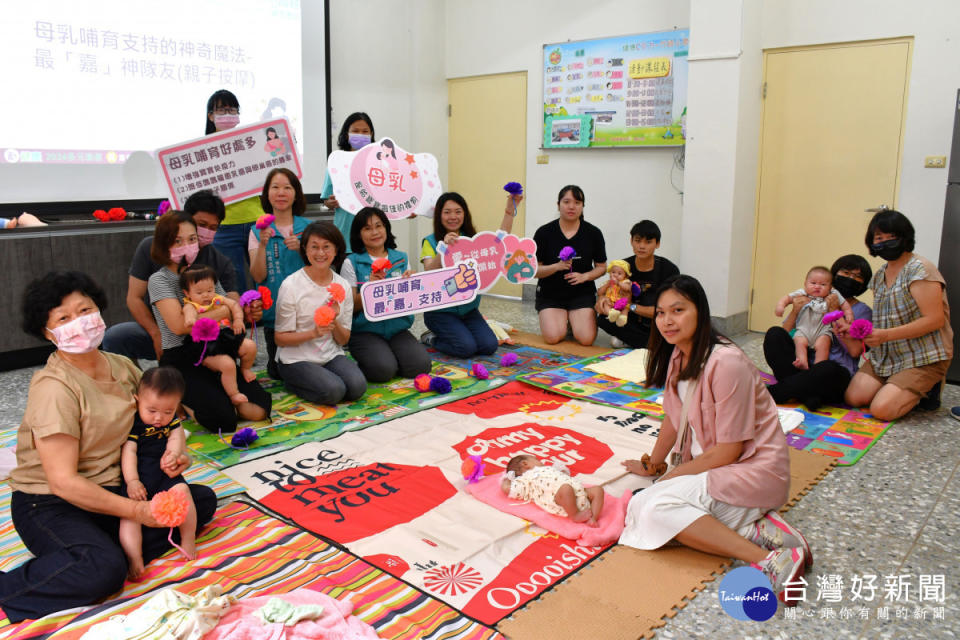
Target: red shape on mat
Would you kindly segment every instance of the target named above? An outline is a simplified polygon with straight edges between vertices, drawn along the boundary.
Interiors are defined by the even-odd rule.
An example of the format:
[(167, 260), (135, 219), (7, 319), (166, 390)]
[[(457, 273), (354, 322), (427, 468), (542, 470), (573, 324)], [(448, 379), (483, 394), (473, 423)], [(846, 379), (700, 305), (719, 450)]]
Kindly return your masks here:
[(402, 577), (410, 568), (407, 562), (398, 556), (389, 554), (374, 554), (376, 555), (366, 556), (363, 559), (369, 563), (397, 577)]
[(512, 381), (500, 387), (475, 396), (468, 397), (461, 400), (441, 405), (438, 409), (466, 415), (474, 414), (481, 418), (489, 418), (519, 412), (524, 405), (541, 412), (557, 409), (567, 403), (570, 399), (523, 383)]
[(504, 470), (510, 458), (516, 455), (525, 454), (533, 455), (546, 464), (560, 463), (569, 468), (571, 475), (593, 473), (614, 454), (609, 446), (596, 439), (565, 427), (557, 427), (529, 422), (508, 428), (489, 428), (475, 435), (470, 436), (453, 446), (463, 460), (471, 455), (480, 455), (485, 465), (485, 475), (491, 476)]
[(266, 506), (292, 519), (302, 526), (342, 543), (358, 540), (419, 517), (455, 495), (458, 491), (445, 477), (439, 468), (432, 466), (417, 466), (381, 462), (343, 470), (316, 477), (311, 483), (290, 485), (267, 494), (261, 501)]
[(598, 554), (602, 548), (580, 546), (568, 539), (551, 536), (538, 539), (525, 549), (491, 581), (476, 594), (462, 609), (463, 613), (489, 625), (494, 624), (580, 567)]

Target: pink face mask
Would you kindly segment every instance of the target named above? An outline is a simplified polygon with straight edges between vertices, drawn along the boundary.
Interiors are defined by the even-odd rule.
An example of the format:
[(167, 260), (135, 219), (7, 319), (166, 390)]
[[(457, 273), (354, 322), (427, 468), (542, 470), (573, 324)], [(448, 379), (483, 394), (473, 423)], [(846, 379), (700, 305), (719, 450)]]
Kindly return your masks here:
[(170, 250), (170, 258), (175, 263), (180, 263), (185, 257), (187, 265), (193, 264), (199, 252), (199, 244), (195, 243), (179, 247), (172, 247)]
[(207, 228), (198, 226), (197, 228), (197, 232), (200, 248), (207, 246), (213, 243), (216, 232)]
[(219, 131), (235, 128), (239, 124), (240, 120), (239, 115), (229, 114), (214, 114), (214, 120), (215, 128)]
[(98, 348), (102, 341), (106, 328), (100, 313), (96, 311), (79, 317), (56, 328), (46, 330), (52, 335), (59, 350), (69, 353), (81, 354), (91, 352)]

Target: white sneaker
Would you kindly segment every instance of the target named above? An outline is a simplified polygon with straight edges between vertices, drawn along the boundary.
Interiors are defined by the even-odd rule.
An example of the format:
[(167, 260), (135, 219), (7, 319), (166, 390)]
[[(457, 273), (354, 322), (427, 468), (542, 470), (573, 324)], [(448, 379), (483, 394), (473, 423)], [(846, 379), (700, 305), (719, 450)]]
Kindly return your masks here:
[(420, 336), (419, 340), (421, 343), (429, 347), (432, 347), (435, 341), (435, 334), (430, 331), (426, 331)]
[(612, 336), (610, 340), (611, 346), (616, 349), (627, 348), (627, 344), (615, 336)]
[(760, 570), (770, 581), (774, 592), (780, 601), (786, 606), (795, 606), (802, 598), (796, 596), (788, 586), (794, 584), (804, 575), (806, 562), (804, 553), (801, 547), (785, 548), (771, 551), (760, 563), (751, 563), (751, 567)]
[(803, 549), (807, 568), (813, 564), (813, 556), (812, 551), (804, 536), (794, 527), (785, 521), (777, 511), (772, 510), (767, 512), (764, 516), (753, 524), (752, 529), (745, 537), (753, 543), (768, 550), (774, 550), (782, 548), (793, 548), (798, 547)]

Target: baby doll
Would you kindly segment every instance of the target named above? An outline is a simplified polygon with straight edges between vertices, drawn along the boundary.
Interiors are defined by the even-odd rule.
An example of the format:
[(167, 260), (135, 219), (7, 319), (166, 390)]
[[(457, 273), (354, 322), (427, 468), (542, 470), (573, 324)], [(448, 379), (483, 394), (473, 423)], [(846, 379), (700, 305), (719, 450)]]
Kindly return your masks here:
[(601, 302), (601, 308), (609, 321), (620, 327), (626, 324), (629, 314), (623, 310), (630, 304), (632, 287), (630, 267), (626, 261), (617, 259), (609, 262), (607, 268), (609, 279), (599, 290), (598, 294), (602, 297)]
[(775, 311), (777, 316), (782, 316), (787, 305), (794, 304), (794, 297), (805, 296), (811, 299), (799, 311), (796, 318), (794, 339), (796, 359), (792, 364), (798, 369), (809, 369), (807, 350), (812, 346), (815, 351), (815, 364), (828, 359), (832, 340), (832, 332), (830, 326), (822, 323), (824, 315), (829, 311), (838, 307), (842, 310), (848, 324), (854, 320), (851, 306), (836, 289), (832, 288), (832, 275), (828, 268), (817, 266), (809, 270), (806, 278), (804, 288), (791, 292), (778, 301)]
[(198, 318), (218, 306), (226, 306), (231, 310), (232, 321), (222, 320), (220, 334), (216, 341), (208, 344), (197, 343), (191, 351), (192, 357), (198, 360), (202, 357), (202, 365), (220, 373), (222, 386), (234, 405), (245, 403), (249, 399), (239, 391), (236, 372), (236, 357), (240, 358), (241, 373), (245, 381), (251, 382), (256, 376), (252, 369), (256, 358), (256, 345), (252, 340), (245, 338), (242, 307), (234, 300), (216, 293), (216, 274), (210, 267), (199, 265), (188, 268), (180, 275), (180, 285), (184, 294), (183, 318), (185, 327), (192, 328)]
[[(171, 478), (162, 470), (161, 463), (162, 459), (175, 460), (185, 448), (185, 433), (176, 412), (186, 388), (182, 375), (174, 367), (156, 367), (146, 371), (141, 378), (136, 396), (138, 411), (126, 442), (121, 446), (121, 466), (125, 492), (132, 500), (148, 500), (161, 491), (170, 490), (182, 492), (187, 498), (189, 509), (184, 522), (179, 526), (181, 550), (189, 561), (196, 558), (195, 538), (197, 517), (190, 490), (182, 475)], [(131, 580), (138, 580), (144, 571), (141, 525), (134, 520), (122, 519), (119, 526), (120, 543), (128, 559), (128, 574)]]
[(567, 470), (552, 466), (546, 466), (533, 455), (516, 455), (508, 462), (507, 470), (501, 484), (501, 488), (510, 498), (530, 501), (550, 513), (561, 516), (565, 515), (575, 522), (583, 522), (592, 527), (597, 527), (604, 501), (604, 493), (601, 487), (584, 488), (580, 482), (572, 478)]

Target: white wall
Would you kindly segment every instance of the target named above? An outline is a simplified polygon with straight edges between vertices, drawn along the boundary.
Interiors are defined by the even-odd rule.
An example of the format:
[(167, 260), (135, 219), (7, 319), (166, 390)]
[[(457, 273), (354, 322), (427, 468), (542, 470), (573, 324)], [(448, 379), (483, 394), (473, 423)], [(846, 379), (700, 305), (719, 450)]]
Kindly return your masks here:
[[(521, 71), (526, 71), (528, 91), (526, 194), (527, 235), (557, 216), (556, 197), (560, 188), (571, 183), (583, 187), (586, 197), (585, 217), (603, 231), (610, 257), (621, 257), (631, 252), (628, 232), (632, 224), (646, 217), (657, 222), (663, 233), (661, 253), (676, 261), (679, 257), (681, 198), (670, 184), (670, 172), (677, 149), (578, 149), (542, 151), (542, 45), (550, 43), (684, 28), (688, 26), (688, 2), (673, 0), (600, 0), (586, 4), (575, 0), (556, 0), (552, 2), (449, 0), (446, 4), (446, 77), (451, 78)], [(549, 154), (548, 165), (536, 165), (536, 155)], [(679, 171), (675, 180), (682, 186), (683, 174)], [(457, 185), (444, 185), (455, 190)]]
[[(748, 311), (754, 227), (762, 79), (761, 61), (763, 49), (908, 36), (915, 37), (909, 86), (898, 207), (910, 217), (917, 231), (917, 253), (938, 260), (947, 171), (922, 168), (924, 155), (949, 155), (956, 92), (960, 84), (960, 32), (960, 3), (950, 0), (932, 0), (911, 4), (888, 0), (691, 0), (691, 48), (686, 185), (681, 254), (682, 269), (701, 278), (710, 297), (712, 314), (727, 318)], [(861, 237), (850, 238), (851, 251), (864, 251)], [(722, 55), (739, 47), (741, 55), (727, 59)]]
[[(331, 100), (333, 144), (345, 118), (354, 111), (365, 111), (371, 116), (377, 137), (390, 136), (405, 150), (433, 153), (439, 159), (441, 179), (445, 182), (447, 166), (446, 80), (444, 74), (444, 0), (362, 0), (331, 0), (330, 15)], [(419, 251), (417, 221), (402, 220), (391, 223), (399, 248), (415, 257)]]
[[(938, 258), (946, 188), (946, 170), (923, 168), (924, 155), (949, 155), (957, 90), (960, 86), (960, 5), (956, 0), (927, 0), (911, 3), (893, 0), (805, 0), (763, 0), (761, 47), (769, 48), (909, 36), (915, 37), (909, 86), (898, 206), (911, 220), (917, 231), (917, 252), (935, 262)], [(852, 239), (856, 249), (863, 249), (861, 239)]]

